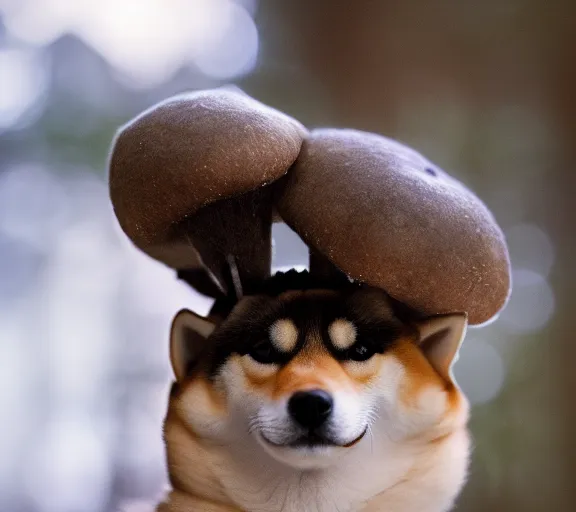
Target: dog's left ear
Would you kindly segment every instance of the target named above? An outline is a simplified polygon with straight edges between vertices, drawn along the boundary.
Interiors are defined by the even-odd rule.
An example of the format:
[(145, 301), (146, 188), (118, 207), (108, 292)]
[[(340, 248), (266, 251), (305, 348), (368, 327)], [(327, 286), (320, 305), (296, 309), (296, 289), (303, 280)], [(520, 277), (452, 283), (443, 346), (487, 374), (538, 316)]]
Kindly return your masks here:
[(466, 313), (455, 313), (430, 317), (418, 323), (418, 329), (420, 334), (419, 345), (424, 354), (434, 369), (448, 382), (454, 383), (454, 379), (452, 373), (452, 368), (457, 359), (459, 349), (465, 337), (468, 322)]
[(178, 383), (186, 377), (190, 368), (197, 360), (206, 343), (206, 339), (210, 336), (216, 326), (207, 319), (196, 314), (189, 310), (184, 309), (177, 314), (172, 323), (170, 338), (170, 358), (172, 367)]

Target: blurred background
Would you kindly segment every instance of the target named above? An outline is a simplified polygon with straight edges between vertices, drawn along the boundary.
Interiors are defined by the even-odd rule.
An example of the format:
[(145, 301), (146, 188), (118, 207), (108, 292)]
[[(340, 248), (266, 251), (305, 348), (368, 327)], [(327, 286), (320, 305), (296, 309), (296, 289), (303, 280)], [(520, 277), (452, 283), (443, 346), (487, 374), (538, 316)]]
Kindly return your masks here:
[[(161, 431), (170, 379), (167, 336), (170, 319), (181, 306), (205, 312), (210, 303), (176, 280), (174, 273), (136, 251), (119, 230), (108, 199), (106, 177), (107, 152), (116, 128), (158, 100), (183, 91), (232, 84), (311, 126), (345, 126), (386, 134), (412, 145), (474, 189), (492, 209), (508, 237), (514, 269), (514, 293), (505, 311), (493, 325), (470, 332), (455, 373), (474, 405), (472, 424), (475, 446), (470, 482), (458, 503), (458, 511), (571, 511), (576, 498), (576, 438), (572, 431), (576, 414), (576, 342), (572, 339), (575, 277), (576, 53), (576, 2), (568, 0), (417, 1), (265, 0), (0, 0), (0, 512), (104, 512), (130, 509), (126, 504), (153, 499), (166, 482)], [(276, 266), (304, 264), (305, 249), (289, 229), (276, 228)]]

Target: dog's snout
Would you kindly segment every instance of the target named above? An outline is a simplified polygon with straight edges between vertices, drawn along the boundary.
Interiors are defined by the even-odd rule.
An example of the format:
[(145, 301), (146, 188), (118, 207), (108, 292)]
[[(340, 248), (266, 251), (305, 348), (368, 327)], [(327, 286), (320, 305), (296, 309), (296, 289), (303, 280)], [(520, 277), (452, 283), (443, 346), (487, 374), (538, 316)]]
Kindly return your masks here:
[(295, 421), (305, 428), (314, 429), (320, 427), (329, 417), (333, 408), (333, 399), (330, 394), (322, 390), (313, 390), (309, 391), (302, 391), (294, 393), (290, 399), (288, 405), (288, 409), (290, 414)]

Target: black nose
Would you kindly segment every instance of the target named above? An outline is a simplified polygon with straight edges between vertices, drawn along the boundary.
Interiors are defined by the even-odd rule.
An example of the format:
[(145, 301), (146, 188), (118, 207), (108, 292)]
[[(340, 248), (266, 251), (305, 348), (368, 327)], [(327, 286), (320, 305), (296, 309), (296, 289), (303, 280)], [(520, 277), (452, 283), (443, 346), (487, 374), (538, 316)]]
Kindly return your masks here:
[(310, 429), (314, 429), (319, 427), (327, 420), (331, 413), (333, 406), (333, 400), (330, 394), (322, 390), (313, 390), (294, 393), (288, 403), (288, 410), (293, 419), (302, 426)]

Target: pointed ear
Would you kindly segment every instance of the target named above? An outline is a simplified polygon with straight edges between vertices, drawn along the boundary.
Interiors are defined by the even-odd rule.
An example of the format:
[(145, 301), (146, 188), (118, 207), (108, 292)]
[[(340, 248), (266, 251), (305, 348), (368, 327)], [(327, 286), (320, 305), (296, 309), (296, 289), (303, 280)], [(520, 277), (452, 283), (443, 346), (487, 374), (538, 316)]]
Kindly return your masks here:
[(172, 323), (170, 338), (170, 358), (172, 367), (177, 380), (180, 381), (185, 378), (191, 365), (197, 360), (206, 343), (206, 340), (214, 330), (215, 326), (212, 322), (188, 310), (184, 309), (177, 314)]
[(428, 318), (418, 323), (418, 327), (420, 335), (419, 345), (428, 360), (432, 366), (447, 382), (454, 383), (452, 368), (457, 359), (459, 350), (466, 333), (467, 325), (467, 314), (463, 313), (457, 313), (453, 314), (443, 315)]

